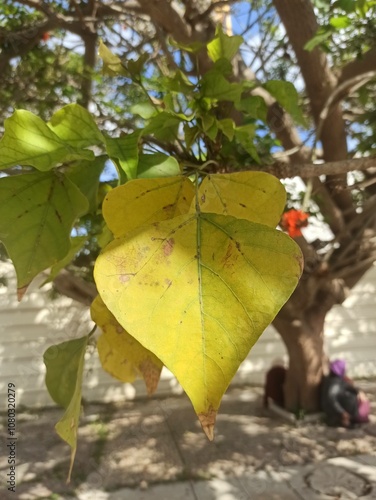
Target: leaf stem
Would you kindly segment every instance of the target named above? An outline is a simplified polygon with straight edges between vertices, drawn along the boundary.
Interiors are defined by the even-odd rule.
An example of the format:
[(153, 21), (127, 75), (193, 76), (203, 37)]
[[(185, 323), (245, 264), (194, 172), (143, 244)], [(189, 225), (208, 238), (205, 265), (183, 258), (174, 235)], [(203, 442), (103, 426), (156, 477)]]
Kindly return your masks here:
[(200, 208), (198, 196), (199, 184), (199, 174), (198, 170), (196, 170), (195, 175), (195, 191), (196, 189), (195, 196), (195, 204), (196, 214), (200, 214)]
[(96, 323), (93, 328), (91, 330), (88, 335), (88, 339), (89, 341), (92, 336), (93, 336), (95, 331), (96, 331), (97, 327)]

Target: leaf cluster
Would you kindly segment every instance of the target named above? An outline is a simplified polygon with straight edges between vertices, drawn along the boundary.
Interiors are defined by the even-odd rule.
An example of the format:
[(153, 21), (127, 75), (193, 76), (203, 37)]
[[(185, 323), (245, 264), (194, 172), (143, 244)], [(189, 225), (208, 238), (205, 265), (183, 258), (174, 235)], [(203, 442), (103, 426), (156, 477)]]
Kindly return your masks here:
[[(163, 364), (175, 374), (191, 399), (205, 432), (212, 440), (215, 418), (222, 396), (241, 362), (264, 329), (272, 320), (297, 285), (301, 270), (301, 251), (289, 237), (275, 229), (286, 201), (283, 187), (276, 178), (264, 173), (244, 172), (210, 175), (211, 165), (218, 171), (240, 170), (252, 162), (261, 162), (255, 143), (256, 130), (266, 124), (266, 108), (262, 98), (249, 94), (255, 85), (233, 79), (232, 62), (242, 41), (241, 37), (228, 37), (219, 27), (214, 39), (205, 45), (178, 46), (179, 51), (194, 52), (206, 50), (213, 66), (203, 76), (190, 78), (177, 68), (157, 81), (145, 76), (146, 56), (125, 63), (102, 44), (100, 48), (104, 73), (131, 80), (145, 96), (131, 110), (137, 117), (136, 126), (115, 136), (99, 129), (92, 115), (78, 104), (68, 104), (57, 111), (46, 121), (29, 111), (17, 110), (5, 121), (3, 137), (0, 142), (0, 168), (4, 174), (0, 181), (0, 237), (16, 267), (19, 299), (39, 272), (49, 270), (51, 280), (65, 267), (103, 248), (96, 261), (95, 277), (100, 296), (92, 304), (92, 317), (103, 331), (97, 345), (103, 368), (122, 381), (133, 381), (136, 376), (143, 377), (150, 393), (155, 391)], [(67, 410), (57, 427), (58, 434), (72, 447), (72, 462), (76, 447), (84, 356), (90, 336), (51, 347), (46, 353), (47, 385), (54, 400)], [(299, 123), (303, 122), (294, 86), (286, 82), (269, 81), (263, 86)], [(111, 184), (100, 179), (110, 161), (117, 171), (117, 179)], [(230, 305), (235, 312), (223, 315), (224, 304)], [(236, 113), (244, 117), (244, 123), (237, 124)], [(97, 247), (91, 247), (94, 235)], [(159, 88), (150, 87), (153, 80)]]

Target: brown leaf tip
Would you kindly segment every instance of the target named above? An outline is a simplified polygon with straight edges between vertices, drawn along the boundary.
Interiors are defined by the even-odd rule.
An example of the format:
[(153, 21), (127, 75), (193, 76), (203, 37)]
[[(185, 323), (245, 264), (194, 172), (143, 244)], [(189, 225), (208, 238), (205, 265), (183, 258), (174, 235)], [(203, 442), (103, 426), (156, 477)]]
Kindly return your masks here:
[(21, 301), (26, 292), (28, 288), (28, 285), (22, 287), (17, 289), (17, 297), (19, 302)]
[(214, 437), (214, 428), (217, 414), (217, 410), (216, 410), (212, 407), (210, 407), (208, 411), (209, 412), (201, 413), (197, 415), (203, 430), (207, 437), (210, 441), (213, 441)]

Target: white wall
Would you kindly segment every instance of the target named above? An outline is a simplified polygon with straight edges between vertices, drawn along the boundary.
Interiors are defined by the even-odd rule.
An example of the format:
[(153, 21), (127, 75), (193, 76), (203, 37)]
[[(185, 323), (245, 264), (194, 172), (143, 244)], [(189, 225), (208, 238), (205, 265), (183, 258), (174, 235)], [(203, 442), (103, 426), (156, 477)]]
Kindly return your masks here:
[[(33, 407), (53, 404), (44, 386), (45, 367), (43, 361), (43, 354), (48, 346), (87, 334), (92, 327), (87, 309), (67, 298), (63, 297), (50, 301), (48, 287), (38, 288), (38, 283), (33, 283), (21, 303), (17, 303), (15, 275), (12, 266), (6, 263), (0, 263), (0, 276), (7, 277), (7, 286), (0, 286), (0, 390), (1, 410), (5, 410), (7, 383), (16, 383), (18, 404)], [(351, 295), (342, 306), (335, 307), (328, 316), (326, 326), (327, 349), (331, 357), (341, 356), (347, 359), (349, 366), (349, 374), (355, 377), (376, 376), (376, 267), (374, 267), (352, 291)], [(90, 401), (113, 401), (127, 399), (146, 394), (142, 380), (133, 385), (117, 382), (102, 370), (95, 351), (87, 353), (84, 381), (84, 398)], [(286, 357), (284, 347), (277, 333), (271, 327), (266, 330), (243, 363), (234, 379), (234, 383), (262, 383), (265, 371), (276, 357)], [(157, 393), (164, 394), (178, 393), (182, 390), (172, 375), (164, 369)]]

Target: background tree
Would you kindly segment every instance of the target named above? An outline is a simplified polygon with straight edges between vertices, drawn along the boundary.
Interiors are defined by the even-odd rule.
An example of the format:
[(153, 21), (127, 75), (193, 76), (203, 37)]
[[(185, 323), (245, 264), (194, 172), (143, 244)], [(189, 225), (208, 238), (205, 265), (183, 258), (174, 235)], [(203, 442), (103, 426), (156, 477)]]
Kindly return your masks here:
[[(375, 113), (374, 108), (376, 61), (374, 22), (375, 10), (374, 2), (362, 0), (314, 1), (310, 0), (229, 2), (165, 1), (135, 0), (124, 2), (95, 1), (45, 2), (27, 0), (2, 4), (0, 37), (1, 45), (0, 63), (3, 78), (0, 84), (0, 102), (3, 119), (15, 108), (25, 108), (47, 117), (64, 103), (78, 102), (92, 111), (101, 127), (118, 137), (120, 131), (130, 133), (148, 123), (148, 107), (165, 107), (167, 115), (176, 106), (183, 108), (188, 104), (172, 102), (168, 95), (179, 90), (189, 96), (189, 84), (209, 73), (214, 64), (203, 45), (213, 38), (218, 22), (228, 31), (245, 37), (239, 55), (233, 59), (231, 82), (248, 82), (240, 107), (226, 95), (215, 108), (209, 110), (213, 117), (209, 124), (200, 121), (201, 129), (191, 131), (193, 141), (201, 151), (187, 147), (187, 140), (173, 134), (158, 134), (152, 129), (142, 137), (142, 150), (163, 152), (175, 157), (186, 173), (205, 164), (210, 171), (263, 170), (283, 179), (299, 176), (303, 182), (300, 194), (293, 188), (287, 208), (302, 208), (310, 213), (309, 225), (319, 220), (323, 235), (310, 242), (298, 231), (293, 234), (305, 257), (304, 273), (297, 289), (273, 323), (285, 343), (289, 356), (289, 367), (286, 385), (286, 402), (290, 409), (316, 410), (318, 403), (318, 386), (326, 367), (324, 348), (324, 320), (332, 306), (341, 302), (375, 260), (375, 199), (376, 161), (372, 156), (375, 145)], [(61, 290), (89, 302), (95, 295), (95, 289), (82, 280), (90, 280), (93, 259), (99, 252), (98, 235), (104, 236), (101, 216), (94, 210), (81, 220), (85, 242), (83, 247), (54, 282)], [(107, 64), (107, 74), (98, 77), (96, 55), (100, 37), (123, 62), (128, 72)], [(228, 132), (221, 121), (230, 118), (238, 127), (248, 126), (245, 134), (238, 134), (237, 149), (229, 146)], [(291, 87), (281, 84), (286, 81), (294, 82), (299, 91), (299, 106)], [(97, 177), (97, 185), (102, 193), (109, 181), (99, 183)], [(129, 60), (140, 61), (130, 67)], [(199, 106), (207, 107), (204, 98)], [(180, 83), (175, 77), (179, 70)]]

